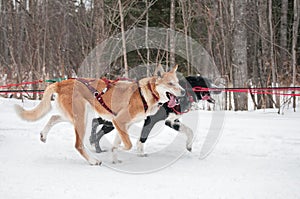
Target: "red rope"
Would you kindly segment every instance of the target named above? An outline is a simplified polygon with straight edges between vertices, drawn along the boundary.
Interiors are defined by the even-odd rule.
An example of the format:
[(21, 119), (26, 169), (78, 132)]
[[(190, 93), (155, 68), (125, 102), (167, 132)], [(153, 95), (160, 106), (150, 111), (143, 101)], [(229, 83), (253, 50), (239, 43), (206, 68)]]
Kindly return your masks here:
[(4, 90), (0, 91), (0, 94), (4, 94), (19, 93), (24, 93), (29, 94), (27, 93), (36, 94), (42, 94), (45, 92), (43, 91), (31, 91), (25, 90), (21, 91), (17, 90), (18, 91), (12, 90), (5, 91), (7, 90), (3, 91)]
[(24, 85), (37, 84), (43, 82), (43, 80), (36, 80), (38, 81), (33, 81), (29, 82), (28, 80), (28, 82), (24, 82), (16, 84), (9, 84), (1, 86), (0, 87), (1, 88), (18, 87), (16, 86)]
[[(300, 87), (278, 87), (258, 88), (208, 88), (196, 86), (197, 87), (193, 87), (193, 91), (196, 92), (207, 92), (211, 91), (220, 92), (238, 92), (243, 93), (260, 94), (280, 95), (283, 96), (300, 96), (300, 94), (299, 93), (295, 93), (295, 91), (299, 91), (300, 91)], [(3, 88), (17, 87), (22, 85), (26, 85), (42, 83), (44, 81), (42, 80), (37, 80), (35, 81), (29, 81), (16, 84), (9, 84), (0, 86), (0, 89)], [(41, 90), (2, 90), (0, 93), (27, 93), (40, 94), (44, 92)], [(116, 80), (110, 82), (113, 83), (118, 81), (121, 80), (133, 81), (132, 80), (125, 78), (119, 78)], [(294, 91), (294, 92), (290, 93), (282, 93), (282, 91)]]
[[(193, 87), (193, 91), (196, 92), (206, 92), (210, 91), (225, 92), (242, 92), (246, 93), (250, 92), (253, 94), (267, 94), (274, 95), (291, 96), (300, 96), (300, 94), (294, 93), (282, 93), (278, 91), (300, 91), (300, 87), (281, 87), (263, 88), (211, 88), (197, 87)], [(277, 91), (275, 92), (272, 91)]]

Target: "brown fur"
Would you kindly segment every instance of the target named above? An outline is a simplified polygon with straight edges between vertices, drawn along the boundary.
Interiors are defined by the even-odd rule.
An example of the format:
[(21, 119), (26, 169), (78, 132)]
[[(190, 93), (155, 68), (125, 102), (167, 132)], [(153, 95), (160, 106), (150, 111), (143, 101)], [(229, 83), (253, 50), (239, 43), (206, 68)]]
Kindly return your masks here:
[[(57, 93), (57, 102), (62, 113), (74, 126), (75, 130), (76, 140), (75, 147), (79, 152), (90, 164), (95, 165), (100, 164), (101, 162), (89, 156), (85, 148), (83, 143), (85, 132), (85, 125), (86, 103), (90, 104), (97, 113), (102, 117), (113, 122), (124, 145), (124, 149), (127, 150), (131, 149), (132, 145), (128, 133), (128, 129), (131, 124), (137, 121), (143, 120), (147, 116), (155, 113), (158, 109), (158, 103), (163, 103), (169, 100), (165, 97), (165, 92), (169, 92), (176, 96), (181, 95), (183, 90), (179, 85), (176, 75), (177, 65), (170, 72), (166, 73), (161, 77), (155, 77), (145, 78), (139, 81), (139, 85), (141, 89), (148, 106), (147, 112), (145, 113), (143, 102), (138, 90), (138, 84), (133, 82), (123, 81), (119, 81), (113, 84), (109, 90), (103, 95), (103, 100), (105, 103), (116, 115), (114, 115), (107, 111), (95, 98), (89, 89), (82, 83), (74, 79), (70, 79), (60, 82), (52, 84), (46, 88), (43, 98), (38, 106), (31, 110), (24, 110), (21, 106), (16, 106), (16, 110), (20, 117), (26, 120), (33, 121), (37, 120), (45, 115), (51, 108), (51, 98), (52, 94)], [(91, 79), (90, 84), (92, 86), (100, 92), (107, 86), (104, 81), (100, 79), (96, 80)], [(159, 97), (158, 101), (154, 98), (153, 93)], [(46, 142), (46, 137), (41, 136), (41, 140)], [(53, 121), (57, 117), (52, 116)], [(148, 84), (150, 84), (150, 90)]]

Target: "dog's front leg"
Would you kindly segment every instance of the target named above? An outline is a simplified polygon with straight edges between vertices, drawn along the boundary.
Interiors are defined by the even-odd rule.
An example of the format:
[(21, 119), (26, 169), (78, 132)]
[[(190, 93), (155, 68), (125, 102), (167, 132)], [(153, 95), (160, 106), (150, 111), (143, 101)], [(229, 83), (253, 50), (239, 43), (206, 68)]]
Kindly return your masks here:
[(126, 150), (130, 150), (132, 148), (132, 144), (130, 139), (128, 133), (127, 129), (128, 127), (126, 123), (118, 122), (117, 120), (113, 120), (113, 123), (115, 127), (118, 132), (122, 142), (123, 142), (124, 146), (123, 149)]
[(192, 148), (192, 144), (194, 136), (192, 129), (191, 129), (187, 126), (180, 122), (178, 117), (175, 116), (177, 115), (170, 115), (170, 117), (165, 121), (165, 125), (166, 125), (175, 130), (181, 133), (183, 133), (185, 134), (187, 138), (186, 143), (186, 149), (191, 152)]
[(181, 122), (179, 132), (181, 132), (185, 134), (187, 138), (186, 143), (186, 149), (191, 152), (192, 150), (192, 146), (194, 135), (192, 129), (182, 123)]
[(125, 146), (121, 148), (124, 150), (129, 150), (132, 148), (132, 144), (129, 137), (127, 129), (127, 123), (121, 122), (119, 121), (121, 120), (114, 119), (113, 122), (114, 126), (118, 132), (118, 133), (115, 138), (114, 145), (112, 149), (113, 155), (113, 163), (117, 163), (120, 162), (117, 158), (117, 157), (116, 153), (118, 149), (121, 142), (122, 141), (124, 145)]
[(168, 116), (168, 115), (166, 110), (164, 106), (162, 109), (161, 107), (155, 115), (148, 116), (145, 120), (143, 128), (141, 134), (140, 138), (137, 142), (137, 148), (138, 156), (143, 157), (148, 155), (144, 153), (144, 144), (146, 141), (152, 129), (158, 121), (165, 120)]

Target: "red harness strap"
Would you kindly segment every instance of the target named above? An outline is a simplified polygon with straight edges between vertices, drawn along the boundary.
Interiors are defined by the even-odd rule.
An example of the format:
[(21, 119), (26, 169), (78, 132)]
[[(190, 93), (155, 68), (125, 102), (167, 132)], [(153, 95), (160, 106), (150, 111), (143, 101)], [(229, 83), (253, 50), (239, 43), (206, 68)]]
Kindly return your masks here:
[(111, 87), (112, 81), (109, 80), (105, 78), (101, 79), (105, 82), (106, 86), (102, 91), (101, 93), (92, 86), (89, 84), (94, 81), (95, 81), (95, 79), (89, 80), (82, 78), (77, 78), (76, 80), (80, 82), (86, 86), (93, 94), (94, 96), (101, 105), (109, 112), (114, 115), (116, 115), (116, 113), (111, 110), (105, 103), (102, 97), (102, 95), (106, 93), (109, 88)]
[(159, 101), (159, 96), (155, 95), (154, 91), (152, 90), (150, 82), (149, 81), (147, 85), (149, 90), (151, 91), (152, 95), (156, 101)]
[(186, 109), (188, 110), (182, 112), (179, 110), (177, 109), (180, 109), (180, 105), (175, 105), (177, 106), (172, 107), (172, 109), (176, 114), (181, 115), (185, 113), (187, 113), (191, 110), (190, 109)]

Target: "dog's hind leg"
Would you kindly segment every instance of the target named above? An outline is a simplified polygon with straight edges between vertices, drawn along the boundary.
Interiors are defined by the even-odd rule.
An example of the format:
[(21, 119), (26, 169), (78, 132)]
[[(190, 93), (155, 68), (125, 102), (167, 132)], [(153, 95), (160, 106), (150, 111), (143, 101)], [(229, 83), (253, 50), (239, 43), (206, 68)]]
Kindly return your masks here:
[(89, 155), (86, 148), (83, 143), (84, 137), (84, 132), (85, 130), (84, 125), (84, 121), (76, 121), (74, 125), (75, 127), (76, 140), (75, 147), (80, 154), (92, 165), (100, 165), (101, 163), (102, 162), (94, 158)]
[[(103, 136), (108, 133), (112, 131), (114, 128), (112, 123), (108, 121), (106, 121), (99, 117), (100, 118), (94, 118), (92, 121), (92, 126), (91, 135), (89, 139), (91, 145), (95, 145), (96, 153), (100, 153), (105, 151), (106, 150), (102, 150), (100, 146), (100, 141)], [(102, 124), (103, 124), (102, 128), (96, 133), (97, 127)]]
[(121, 143), (121, 140), (119, 134), (117, 133), (114, 140), (113, 144), (112, 153), (112, 163), (114, 164), (123, 162), (120, 160), (118, 160), (117, 153), (117, 151)]
[[(73, 111), (72, 112), (70, 111), (69, 114), (72, 119), (74, 126), (76, 138), (75, 147), (80, 154), (92, 165), (100, 165), (101, 163), (102, 162), (94, 158), (89, 155), (88, 150), (84, 145), (83, 141), (84, 141), (86, 127), (85, 124), (86, 120), (85, 115), (86, 115), (85, 104), (84, 102), (77, 101), (77, 103), (75, 104), (73, 104)], [(66, 109), (68, 110), (72, 110), (72, 109)]]
[(40, 140), (45, 143), (47, 139), (47, 136), (51, 128), (55, 125), (61, 122), (66, 122), (68, 121), (64, 119), (64, 118), (59, 115), (53, 115), (49, 120), (48, 122), (42, 131), (41, 130), (40, 136)]
[(95, 144), (96, 151), (97, 153), (104, 152), (107, 150), (102, 150), (100, 147), (100, 141), (102, 137), (106, 134), (110, 132), (114, 129), (114, 127), (110, 121), (110, 124), (106, 123), (104, 123), (101, 129), (97, 132), (96, 137), (97, 142)]
[(98, 117), (100, 118), (94, 118), (92, 121), (92, 125), (91, 134), (89, 140), (91, 145), (96, 144), (97, 141), (96, 136), (96, 131), (98, 126), (102, 124), (103, 124), (104, 120), (101, 119), (103, 118)]

